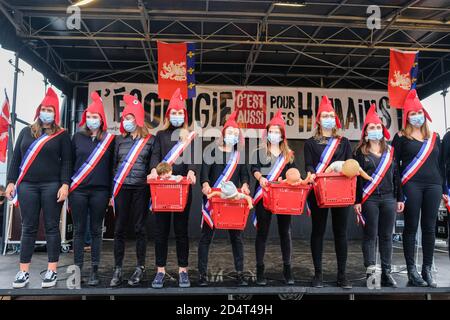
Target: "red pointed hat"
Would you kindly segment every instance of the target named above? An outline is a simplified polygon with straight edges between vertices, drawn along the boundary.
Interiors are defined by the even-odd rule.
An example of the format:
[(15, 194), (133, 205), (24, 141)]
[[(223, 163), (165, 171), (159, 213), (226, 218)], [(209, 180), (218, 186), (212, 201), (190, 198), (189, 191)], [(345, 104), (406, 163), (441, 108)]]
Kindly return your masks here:
[(42, 106), (49, 107), (49, 106), (53, 107), (55, 115), (55, 120), (53, 121), (57, 124), (59, 124), (60, 120), (59, 109), (59, 100), (57, 95), (53, 89), (49, 87), (44, 98), (36, 110), (35, 116), (35, 120), (39, 117), (40, 111)]
[(188, 123), (187, 112), (187, 111), (184, 100), (181, 94), (181, 92), (179, 88), (177, 88), (173, 94), (170, 100), (168, 108), (165, 115), (165, 118), (168, 119), (171, 110), (184, 110), (184, 119), (185, 123)]
[(405, 128), (409, 112), (413, 112), (411, 111), (417, 112), (421, 110), (424, 112), (426, 119), (428, 119), (431, 123), (431, 118), (426, 110), (425, 110), (418, 97), (415, 89), (411, 89), (413, 90), (410, 90), (405, 100), (403, 107), (403, 128)]
[(87, 112), (99, 114), (101, 118), (103, 123), (102, 130), (105, 131), (107, 130), (107, 124), (103, 103), (101, 98), (96, 91), (95, 91), (91, 93), (91, 95), (92, 103), (89, 105), (87, 109), (85, 109), (82, 115), (82, 118), (79, 124), (79, 127), (82, 127), (86, 122), (86, 116)]
[(362, 133), (361, 138), (363, 138), (364, 137), (366, 128), (369, 123), (380, 124), (382, 125), (383, 129), (383, 134), (385, 138), (385, 139), (389, 140), (390, 138), (390, 134), (386, 127), (383, 124), (381, 120), (376, 112), (376, 105), (372, 104), (368, 111), (366, 115), (365, 121), (362, 129)]
[(335, 112), (335, 116), (336, 126), (339, 130), (342, 127), (338, 116), (337, 115), (329, 99), (326, 95), (324, 95), (319, 106), (316, 118), (315, 126), (317, 126), (317, 124), (320, 124), (320, 116), (322, 112)]
[(135, 117), (136, 125), (143, 128), (144, 124), (145, 116), (145, 112), (143, 107), (141, 103), (135, 96), (129, 95), (124, 95), (123, 99), (126, 105), (122, 113), (122, 120), (120, 126), (120, 130), (123, 134), (127, 131), (123, 128), (123, 120), (127, 115), (131, 114)]
[(270, 121), (267, 126), (267, 130), (270, 126), (278, 126), (280, 127), (282, 131), (284, 136), (284, 140), (286, 140), (286, 124), (283, 117), (282, 113), (280, 109), (278, 109), (277, 113), (274, 115)]

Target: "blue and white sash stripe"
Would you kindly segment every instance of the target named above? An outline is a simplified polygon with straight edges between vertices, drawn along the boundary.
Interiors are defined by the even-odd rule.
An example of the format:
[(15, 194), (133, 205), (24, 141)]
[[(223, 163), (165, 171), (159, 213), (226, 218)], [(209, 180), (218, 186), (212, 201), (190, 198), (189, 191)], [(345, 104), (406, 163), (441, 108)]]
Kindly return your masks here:
[(340, 139), (334, 138), (330, 138), (327, 144), (327, 145), (321, 155), (320, 161), (316, 167), (316, 173), (322, 173), (326, 168), (330, 162), (332, 158), (337, 147), (337, 143), (338, 145), (340, 141)]
[(384, 177), (385, 171), (386, 173), (387, 168), (391, 163), (391, 155), (392, 151), (390, 147), (388, 147), (387, 151), (383, 154), (379, 164), (374, 172), (371, 176), (373, 180), (371, 181), (367, 181), (364, 186), (363, 189), (363, 201), (364, 203), (364, 198), (368, 197), (376, 188)]
[(429, 155), (431, 153), (433, 146), (434, 148), (434, 143), (436, 139), (436, 135), (434, 132), (433, 135), (430, 139), (425, 139), (418, 153), (410, 163), (405, 169), (402, 174), (402, 176), (401, 180), (402, 184), (406, 183), (416, 172), (423, 164), (423, 163)]
[(179, 157), (183, 150), (184, 149), (192, 142), (192, 140), (196, 134), (193, 130), (189, 135), (185, 141), (181, 141), (181, 140), (176, 143), (166, 155), (161, 162), (165, 162), (171, 164), (175, 163), (176, 159)]

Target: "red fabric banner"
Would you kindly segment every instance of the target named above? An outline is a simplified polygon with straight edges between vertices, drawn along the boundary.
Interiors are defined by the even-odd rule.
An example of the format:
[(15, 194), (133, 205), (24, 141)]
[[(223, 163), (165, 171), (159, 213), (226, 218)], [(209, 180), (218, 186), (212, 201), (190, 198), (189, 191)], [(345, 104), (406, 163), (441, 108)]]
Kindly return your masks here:
[(408, 52), (391, 49), (390, 52), (390, 63), (388, 83), (389, 104), (393, 107), (398, 108), (402, 108), (407, 95), (410, 90), (415, 88), (418, 66), (418, 52)]
[(183, 99), (187, 99), (188, 95), (187, 72), (187, 63), (186, 59), (187, 53), (187, 43), (171, 43), (157, 42), (158, 50), (158, 96), (162, 99), (170, 99), (177, 88), (180, 88), (181, 94)]

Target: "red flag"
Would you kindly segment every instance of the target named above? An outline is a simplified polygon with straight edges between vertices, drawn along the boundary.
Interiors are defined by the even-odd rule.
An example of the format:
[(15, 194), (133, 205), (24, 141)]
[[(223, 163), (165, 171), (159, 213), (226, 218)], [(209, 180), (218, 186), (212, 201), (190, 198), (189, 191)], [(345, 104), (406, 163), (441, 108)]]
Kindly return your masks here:
[(5, 162), (6, 160), (7, 149), (8, 143), (8, 131), (10, 123), (9, 101), (5, 91), (5, 101), (2, 107), (1, 113), (0, 116), (0, 162)]
[(158, 42), (158, 92), (159, 98), (170, 100), (173, 94), (178, 87), (180, 89), (182, 98), (186, 99), (194, 97), (196, 92), (195, 87), (195, 78), (194, 74), (195, 68), (195, 45), (192, 43), (170, 43)]
[(418, 51), (401, 51), (394, 49), (390, 49), (390, 63), (388, 83), (389, 105), (398, 108), (402, 108), (408, 92), (416, 87), (418, 68)]

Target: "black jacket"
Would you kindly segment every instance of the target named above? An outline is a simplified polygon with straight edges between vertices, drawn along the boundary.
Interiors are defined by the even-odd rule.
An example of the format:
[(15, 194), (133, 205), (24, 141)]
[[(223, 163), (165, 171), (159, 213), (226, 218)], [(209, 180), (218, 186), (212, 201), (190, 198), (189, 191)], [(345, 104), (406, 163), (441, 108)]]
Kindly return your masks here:
[[(125, 188), (127, 187), (141, 187), (147, 185), (147, 176), (150, 171), (150, 159), (152, 152), (154, 142), (155, 138), (152, 136), (147, 143), (140, 153), (138, 157), (131, 170), (125, 179), (123, 184)], [(115, 140), (114, 153), (114, 178), (124, 159), (135, 142), (129, 133), (126, 136), (118, 135)]]
[[(305, 141), (304, 147), (305, 167), (306, 172), (316, 173), (316, 168), (320, 160), (323, 151), (327, 145), (330, 138), (326, 138), (324, 141), (319, 143), (319, 141), (313, 137), (312, 137)], [(352, 158), (352, 151), (351, 146), (348, 139), (342, 136), (340, 143), (331, 160), (329, 164), (335, 161), (344, 161)]]

